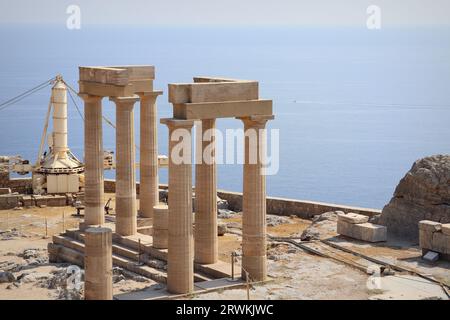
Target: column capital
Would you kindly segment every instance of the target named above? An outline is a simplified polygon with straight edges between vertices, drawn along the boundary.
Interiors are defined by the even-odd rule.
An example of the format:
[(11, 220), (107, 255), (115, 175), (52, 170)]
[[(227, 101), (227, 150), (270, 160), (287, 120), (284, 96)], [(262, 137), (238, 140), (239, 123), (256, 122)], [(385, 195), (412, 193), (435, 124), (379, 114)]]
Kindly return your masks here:
[(147, 97), (151, 98), (155, 98), (163, 94), (163, 91), (161, 90), (156, 90), (158, 91), (144, 92), (139, 92), (135, 93), (139, 96), (140, 99)]
[(111, 97), (108, 99), (116, 104), (116, 106), (126, 106), (133, 107), (134, 103), (138, 101), (139, 101), (139, 97), (136, 95), (132, 95), (134, 96), (120, 97)]
[(170, 128), (192, 128), (194, 124), (195, 120), (188, 120), (172, 118), (162, 118), (159, 123), (167, 125)]
[(103, 96), (90, 95), (90, 94), (83, 93), (79, 93), (78, 96), (85, 102), (94, 102), (101, 101), (103, 98)]
[(245, 123), (252, 126), (263, 126), (270, 120), (272, 120), (276, 117), (273, 115), (251, 115), (253, 116), (243, 117), (239, 117), (235, 118), (238, 119), (242, 120)]

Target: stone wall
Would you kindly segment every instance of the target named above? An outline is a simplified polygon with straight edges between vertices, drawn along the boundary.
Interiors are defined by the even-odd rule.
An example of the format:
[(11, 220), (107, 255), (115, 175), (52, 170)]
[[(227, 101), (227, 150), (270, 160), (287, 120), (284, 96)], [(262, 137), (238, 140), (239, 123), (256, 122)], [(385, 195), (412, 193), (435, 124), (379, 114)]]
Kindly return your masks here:
[(0, 169), (0, 187), (4, 188), (5, 187), (9, 187), (9, 172), (4, 170)]
[(424, 220), (419, 222), (419, 233), (420, 235), (419, 240), (420, 246), (424, 254), (428, 251), (438, 252), (443, 259), (450, 261), (450, 224), (443, 224), (432, 221)]
[[(304, 218), (310, 218), (316, 215), (331, 211), (337, 211), (352, 212), (370, 216), (378, 215), (382, 212), (380, 210), (348, 206), (328, 203), (290, 199), (274, 197), (267, 197), (267, 213), (270, 214), (287, 216), (294, 215)], [(234, 211), (242, 211), (242, 193), (220, 190), (217, 191), (219, 197), (228, 201), (230, 209)], [(24, 193), (25, 188), (31, 188), (31, 178), (25, 178), (23, 179), (14, 179), (10, 180), (10, 187), (14, 193), (15, 192)], [(104, 190), (108, 193), (115, 193), (115, 180), (109, 179), (105, 179), (104, 184)], [(168, 188), (167, 184), (160, 184), (160, 189), (166, 189)], [(139, 192), (139, 181), (136, 185), (137, 194)]]
[(17, 192), (21, 194), (28, 194), (32, 193), (32, 179), (29, 177), (25, 178), (18, 178), (10, 179), (7, 187), (11, 188), (12, 192)]
[[(270, 214), (285, 216), (295, 215), (304, 218), (311, 218), (316, 215), (331, 211), (337, 211), (352, 212), (366, 215), (371, 217), (380, 214), (381, 210), (348, 206), (329, 203), (318, 202), (275, 197), (267, 197), (266, 201), (267, 213)], [(234, 211), (242, 211), (242, 193), (220, 190), (218, 190), (218, 195), (219, 197), (228, 201), (230, 208)]]

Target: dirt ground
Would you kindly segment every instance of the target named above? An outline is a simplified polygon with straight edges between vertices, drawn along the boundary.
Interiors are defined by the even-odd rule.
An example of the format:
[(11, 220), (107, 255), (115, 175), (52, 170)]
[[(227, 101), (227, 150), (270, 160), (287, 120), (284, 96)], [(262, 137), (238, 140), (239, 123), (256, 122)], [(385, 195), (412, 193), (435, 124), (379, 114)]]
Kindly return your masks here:
[[(46, 249), (52, 235), (60, 233), (65, 229), (77, 227), (81, 219), (75, 215), (76, 210), (72, 207), (47, 207), (43, 208), (25, 208), (21, 210), (0, 210), (0, 271), (10, 271), (17, 281), (0, 283), (0, 299), (75, 299), (83, 297), (61, 289), (57, 284), (66, 279), (67, 264), (57, 264), (49, 263)], [(254, 285), (250, 291), (250, 299), (370, 299), (373, 294), (368, 288), (369, 274), (338, 261), (312, 254), (290, 244), (275, 242), (268, 240), (268, 273), (270, 280), (263, 285)], [(434, 276), (445, 283), (450, 284), (450, 264), (444, 262), (432, 265), (425, 263), (421, 258), (419, 247), (393, 240), (383, 244), (375, 245), (353, 241), (331, 234), (329, 238), (343, 246), (370, 256), (404, 265)], [(228, 232), (219, 238), (219, 259), (230, 263), (231, 252), (241, 253), (241, 213), (235, 213), (229, 217), (218, 221), (227, 225)], [(267, 230), (269, 237), (298, 237), (310, 225), (312, 221), (293, 217), (268, 216), (268, 225)], [(124, 273), (117, 268), (114, 272), (114, 295), (146, 288), (160, 286), (154, 281)], [(193, 296), (193, 299), (247, 299), (246, 289), (228, 289)]]

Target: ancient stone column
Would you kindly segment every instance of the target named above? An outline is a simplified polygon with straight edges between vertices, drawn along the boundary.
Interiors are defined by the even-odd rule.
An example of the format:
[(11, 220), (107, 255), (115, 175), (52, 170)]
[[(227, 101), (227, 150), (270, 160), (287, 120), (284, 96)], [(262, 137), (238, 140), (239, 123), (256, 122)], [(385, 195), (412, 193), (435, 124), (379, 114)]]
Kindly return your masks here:
[(153, 207), (159, 203), (159, 197), (158, 160), (157, 125), (157, 111), (156, 100), (158, 95), (163, 92), (157, 91), (159, 92), (139, 93), (140, 101), (140, 194), (139, 192), (140, 205), (139, 212), (142, 217), (151, 218), (153, 217)]
[(191, 131), (193, 124), (192, 120), (161, 119), (161, 123), (167, 124), (169, 130), (169, 196), (168, 200), (169, 210), (168, 265), (168, 272), (167, 287), (169, 292), (174, 293), (188, 293), (193, 291), (193, 240), (192, 217), (192, 143)]
[(110, 99), (116, 103), (116, 233), (125, 236), (133, 235), (137, 233), (137, 219), (136, 196), (135, 159), (134, 117), (134, 110), (133, 112), (134, 103), (139, 99), (136, 97), (121, 97)]
[(87, 300), (112, 300), (113, 296), (112, 275), (112, 231), (108, 228), (96, 228), (92, 227), (86, 229), (85, 244), (85, 298)]
[(85, 165), (85, 215), (84, 226), (95, 225), (102, 225), (104, 222), (104, 205), (103, 201), (104, 187), (103, 140), (102, 135), (102, 106), (101, 101), (102, 97), (83, 94), (79, 96), (84, 100), (84, 112), (85, 116), (84, 125)]
[(266, 240), (266, 187), (263, 163), (261, 156), (265, 155), (266, 140), (265, 131), (265, 126), (267, 121), (274, 118), (272, 116), (250, 116), (252, 117), (239, 118), (244, 122), (245, 140), (245, 160), (243, 170), (243, 209), (242, 232), (242, 250), (243, 254), (242, 259), (243, 277), (245, 277), (244, 270), (248, 272), (252, 281), (262, 281), (266, 279), (267, 273)]
[(201, 157), (201, 159), (196, 159), (195, 194), (195, 232), (194, 236), (195, 242), (195, 262), (203, 264), (209, 264), (216, 263), (218, 259), (217, 219), (217, 203), (216, 180), (215, 143), (214, 131), (216, 119), (206, 119), (201, 121), (201, 129), (196, 132), (204, 137), (197, 137), (197, 148), (196, 157)]

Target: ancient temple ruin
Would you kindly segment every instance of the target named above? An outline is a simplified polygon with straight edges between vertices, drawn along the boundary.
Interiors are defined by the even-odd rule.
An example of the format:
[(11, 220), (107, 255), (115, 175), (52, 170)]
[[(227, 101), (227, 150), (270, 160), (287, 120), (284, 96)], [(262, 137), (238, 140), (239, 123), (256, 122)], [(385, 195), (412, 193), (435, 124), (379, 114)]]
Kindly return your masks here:
[[(68, 230), (64, 235), (54, 237), (54, 243), (49, 245), (51, 260), (66, 260), (73, 263), (84, 264), (86, 268), (86, 299), (112, 299), (109, 273), (112, 264), (125, 265), (152, 278), (167, 283), (167, 290), (171, 293), (184, 294), (196, 291), (194, 282), (226, 277), (230, 277), (232, 266), (218, 259), (216, 184), (215, 139), (196, 145), (201, 155), (207, 145), (212, 146), (211, 160), (196, 164), (195, 189), (195, 219), (192, 208), (192, 155), (190, 150), (184, 155), (189, 161), (177, 163), (170, 156), (177, 142), (172, 136), (174, 131), (181, 128), (190, 134), (184, 138), (191, 146), (194, 121), (200, 121), (203, 131), (214, 129), (217, 118), (235, 118), (242, 121), (245, 130), (264, 131), (267, 121), (273, 119), (272, 101), (259, 99), (258, 81), (252, 81), (203, 77), (195, 77), (193, 83), (169, 84), (169, 101), (173, 106), (173, 117), (160, 120), (169, 128), (169, 160), (168, 207), (159, 203), (157, 125), (156, 99), (163, 92), (154, 90), (155, 68), (151, 66), (110, 66), (106, 67), (80, 67), (79, 95), (84, 99), (85, 119), (85, 217), (78, 230)], [(243, 168), (242, 277), (257, 281), (263, 281), (267, 278), (266, 263), (266, 190), (263, 159), (256, 157), (256, 162), (249, 161), (251, 147), (259, 155), (265, 155), (265, 134), (260, 134), (255, 144), (245, 135), (245, 160)], [(104, 181), (103, 168), (102, 115), (102, 100), (105, 96), (116, 104), (116, 214), (114, 220), (106, 220), (103, 208)], [(133, 255), (132, 249), (138, 249), (137, 256), (140, 263), (142, 253), (167, 261), (167, 273), (149, 271), (147, 266), (132, 266), (113, 254)], [(140, 101), (140, 209), (136, 204), (134, 108), (135, 103)], [(149, 225), (153, 227), (149, 236), (138, 232), (139, 225)], [(98, 266), (92, 267), (93, 260), (99, 261)], [(80, 259), (80, 250), (84, 256)]]

